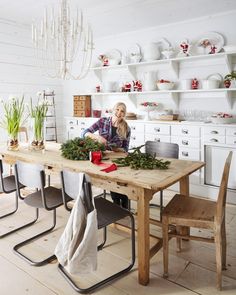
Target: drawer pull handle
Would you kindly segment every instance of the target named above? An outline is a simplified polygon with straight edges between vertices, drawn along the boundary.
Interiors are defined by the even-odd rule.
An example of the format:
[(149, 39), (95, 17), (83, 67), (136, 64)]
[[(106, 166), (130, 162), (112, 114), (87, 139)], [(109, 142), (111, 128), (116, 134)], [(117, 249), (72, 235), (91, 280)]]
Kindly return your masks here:
[(214, 130), (213, 130), (209, 133), (214, 134), (218, 134), (218, 131)]
[(136, 140), (136, 137), (134, 136), (130, 137), (134, 140)]
[(72, 126), (71, 125), (70, 130), (73, 130), (75, 128)]
[(184, 134), (188, 134), (188, 130), (186, 129), (182, 129), (182, 133)]
[(81, 131), (85, 130), (85, 128), (81, 128)]
[(159, 132), (160, 132), (160, 128), (156, 128), (158, 127), (154, 128), (154, 131)]
[(233, 135), (236, 135), (236, 132), (234, 132)]
[(154, 138), (154, 141), (159, 142), (160, 142), (160, 138)]
[(236, 144), (236, 141), (234, 141), (234, 144)]
[(218, 142), (218, 139), (213, 138), (209, 140), (211, 141), (209, 142)]
[(81, 122), (81, 125), (85, 125), (85, 122)]
[(182, 154), (183, 156), (188, 157), (189, 156), (188, 152), (183, 151)]
[(135, 126), (131, 126), (132, 131), (133, 130), (136, 130), (136, 127)]
[(73, 121), (70, 121), (69, 124), (73, 124)]
[(188, 145), (189, 144), (187, 140), (182, 140), (182, 144), (184, 145)]

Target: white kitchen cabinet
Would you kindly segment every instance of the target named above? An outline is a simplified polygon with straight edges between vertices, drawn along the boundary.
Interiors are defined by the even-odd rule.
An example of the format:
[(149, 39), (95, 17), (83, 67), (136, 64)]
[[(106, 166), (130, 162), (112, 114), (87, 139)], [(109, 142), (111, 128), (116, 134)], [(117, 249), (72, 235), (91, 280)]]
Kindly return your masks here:
[(145, 126), (145, 142), (148, 141), (166, 142), (170, 142), (170, 125), (166, 124), (152, 123), (146, 123)]
[(205, 169), (205, 184), (210, 185), (216, 186), (220, 186), (221, 176), (222, 178), (222, 172), (224, 167), (225, 161), (229, 153), (229, 151), (233, 150), (234, 151), (231, 165), (229, 178), (228, 187), (230, 189), (236, 189), (236, 150), (233, 149), (229, 147), (206, 145), (205, 148), (205, 160), (206, 164)]
[(129, 148), (134, 148), (144, 144), (145, 143), (144, 134), (144, 123), (140, 122), (131, 121), (127, 121), (129, 126), (131, 130), (130, 143)]
[(72, 139), (76, 137), (81, 137), (81, 133), (87, 128), (91, 126), (95, 121), (96, 123), (97, 118), (91, 118), (67, 117), (66, 119), (66, 123), (67, 139)]

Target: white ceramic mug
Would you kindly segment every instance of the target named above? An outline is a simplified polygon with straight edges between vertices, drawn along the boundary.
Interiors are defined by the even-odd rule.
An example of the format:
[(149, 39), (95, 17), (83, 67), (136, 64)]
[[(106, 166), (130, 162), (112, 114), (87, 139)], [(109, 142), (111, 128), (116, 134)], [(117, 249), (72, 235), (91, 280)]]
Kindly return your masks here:
[(192, 79), (185, 79), (180, 81), (180, 85), (181, 89), (185, 90), (189, 90), (193, 88), (191, 86), (192, 80)]

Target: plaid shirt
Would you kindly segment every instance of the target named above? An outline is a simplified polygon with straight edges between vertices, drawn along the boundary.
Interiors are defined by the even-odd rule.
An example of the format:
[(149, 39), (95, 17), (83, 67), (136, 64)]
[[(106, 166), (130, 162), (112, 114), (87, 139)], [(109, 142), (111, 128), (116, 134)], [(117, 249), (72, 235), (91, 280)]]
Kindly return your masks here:
[(90, 127), (86, 129), (82, 132), (82, 137), (84, 137), (87, 132), (93, 133), (97, 131), (99, 131), (99, 135), (106, 139), (108, 143), (107, 149), (111, 151), (112, 147), (109, 147), (109, 144), (115, 144), (116, 147), (122, 148), (126, 151), (128, 151), (131, 131), (130, 133), (130, 129), (128, 126), (128, 131), (127, 138), (125, 139), (121, 138), (117, 133), (113, 138), (112, 135), (112, 117), (102, 117)]

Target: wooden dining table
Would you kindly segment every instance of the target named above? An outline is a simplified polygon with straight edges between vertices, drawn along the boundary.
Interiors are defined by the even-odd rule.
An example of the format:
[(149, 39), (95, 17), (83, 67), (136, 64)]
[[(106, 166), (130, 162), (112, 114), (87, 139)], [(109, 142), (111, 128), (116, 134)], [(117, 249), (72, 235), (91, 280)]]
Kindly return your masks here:
[[(128, 198), (137, 202), (137, 217), (138, 265), (138, 280), (140, 284), (145, 285), (149, 284), (150, 258), (161, 248), (156, 244), (150, 250), (150, 244), (149, 203), (155, 193), (165, 189), (178, 182), (180, 193), (189, 196), (189, 175), (204, 166), (204, 162), (174, 159), (170, 159), (171, 162), (169, 168), (165, 170), (133, 170), (129, 167), (120, 167), (115, 171), (108, 173), (101, 171), (101, 167), (96, 165), (89, 161), (76, 161), (63, 158), (60, 151), (60, 144), (56, 143), (47, 143), (45, 151), (35, 151), (29, 150), (27, 146), (20, 146), (19, 151), (8, 151), (6, 145), (0, 145), (0, 156), (5, 163), (14, 164), (17, 160), (44, 165), (46, 171), (59, 171), (63, 169), (69, 169), (73, 171), (86, 173), (90, 176), (92, 184), (103, 189), (126, 194)], [(105, 157), (109, 160), (103, 161), (109, 163), (114, 158), (122, 156), (120, 153), (108, 152)]]

